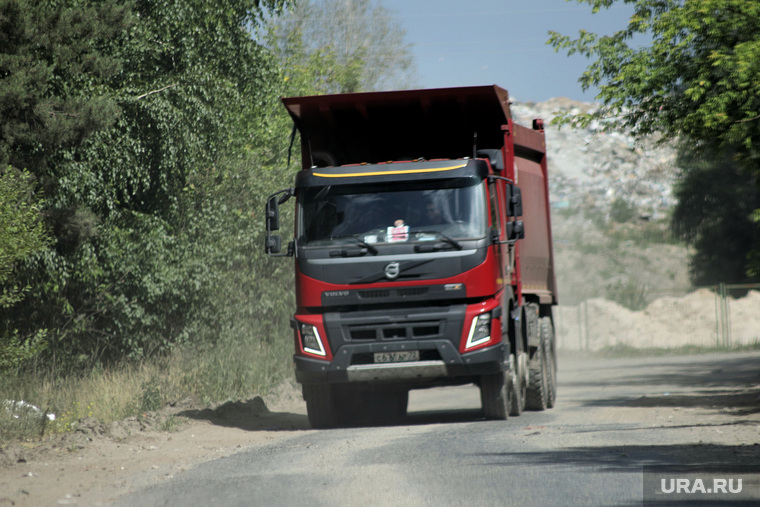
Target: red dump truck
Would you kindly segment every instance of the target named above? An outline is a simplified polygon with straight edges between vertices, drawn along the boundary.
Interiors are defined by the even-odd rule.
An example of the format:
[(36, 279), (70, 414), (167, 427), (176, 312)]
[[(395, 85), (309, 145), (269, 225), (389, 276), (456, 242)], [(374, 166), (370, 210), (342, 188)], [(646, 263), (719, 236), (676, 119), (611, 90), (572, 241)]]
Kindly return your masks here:
[[(297, 307), (291, 322), (295, 339), (295, 374), (302, 387), (311, 426), (319, 428), (350, 424), (377, 424), (397, 420), (405, 415), (410, 389), (469, 384), (479, 385), (484, 417), (501, 420), (527, 409), (542, 410), (553, 406), (556, 393), (556, 360), (552, 308), (557, 302), (551, 230), (545, 138), (542, 120), (533, 120), (532, 129), (513, 123), (507, 91), (496, 86), (485, 86), (283, 98), (284, 104), (300, 134), (302, 167), (293, 186), (269, 196), (266, 208), (266, 252), (273, 256), (294, 256)], [(294, 237), (286, 244), (272, 232), (280, 229), (280, 206), (292, 196), (296, 202)]]

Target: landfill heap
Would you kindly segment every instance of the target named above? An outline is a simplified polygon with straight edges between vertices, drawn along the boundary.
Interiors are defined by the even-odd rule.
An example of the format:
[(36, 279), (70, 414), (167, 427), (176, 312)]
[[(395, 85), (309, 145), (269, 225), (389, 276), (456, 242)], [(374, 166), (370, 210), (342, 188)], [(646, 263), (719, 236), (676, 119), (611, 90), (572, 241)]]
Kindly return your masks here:
[(551, 180), (551, 191), (552, 205), (557, 209), (593, 206), (604, 213), (609, 213), (611, 204), (618, 198), (636, 210), (640, 219), (663, 219), (676, 203), (671, 192), (677, 172), (675, 164), (676, 152), (672, 144), (657, 145), (656, 140), (636, 141), (630, 133), (622, 130), (605, 131), (599, 124), (593, 123), (583, 130), (566, 126), (559, 128), (550, 122), (560, 112), (580, 113), (592, 111), (595, 105), (558, 97), (542, 103), (514, 103), (511, 110), (519, 123), (529, 125), (532, 118), (543, 118), (545, 122)]

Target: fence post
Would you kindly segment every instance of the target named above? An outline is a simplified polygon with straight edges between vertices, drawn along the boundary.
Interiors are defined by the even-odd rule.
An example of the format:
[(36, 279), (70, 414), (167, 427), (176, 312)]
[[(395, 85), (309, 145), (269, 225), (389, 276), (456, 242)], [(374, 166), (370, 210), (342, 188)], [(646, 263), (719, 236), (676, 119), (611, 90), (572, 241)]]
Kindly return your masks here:
[(587, 301), (584, 301), (584, 314), (585, 334), (586, 350), (590, 350), (589, 335), (589, 329), (588, 308)]
[(731, 346), (731, 336), (730, 303), (728, 297), (728, 288), (725, 283), (721, 283), (717, 286), (716, 299), (716, 346), (726, 348)]
[(725, 326), (725, 283), (720, 283), (719, 291), (720, 293), (720, 313), (721, 321), (720, 319), (721, 327), (721, 346), (725, 347), (726, 343)]
[(720, 294), (720, 284), (719, 286), (714, 287), (715, 291), (715, 303), (714, 307), (715, 311), (715, 320), (716, 342), (716, 346), (719, 346), (721, 341), (720, 320), (719, 304)]
[(729, 290), (728, 286), (724, 284), (723, 302), (724, 312), (725, 338), (725, 342), (726, 347), (730, 347), (732, 345), (731, 326), (730, 303), (729, 294), (728, 292)]

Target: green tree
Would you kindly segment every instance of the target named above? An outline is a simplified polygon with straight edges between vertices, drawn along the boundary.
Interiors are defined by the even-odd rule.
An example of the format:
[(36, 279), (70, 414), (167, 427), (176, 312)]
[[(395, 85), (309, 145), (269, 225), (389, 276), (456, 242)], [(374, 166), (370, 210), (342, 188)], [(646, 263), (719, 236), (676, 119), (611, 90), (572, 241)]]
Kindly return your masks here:
[[(15, 263), (44, 248), (49, 242), (40, 211), (39, 197), (34, 193), (31, 178), (28, 173), (21, 173), (9, 167), (0, 170), (0, 284), (10, 278)], [(7, 306), (17, 301), (21, 296), (21, 289), (17, 287), (5, 287), (4, 293), (0, 293), (0, 306)]]
[[(39, 196), (34, 194), (31, 176), (27, 173), (21, 173), (8, 166), (0, 170), (0, 289), (0, 309), (8, 309), (23, 298), (29, 287), (20, 287), (14, 283), (13, 271), (16, 263), (45, 248), (49, 243), (50, 239), (45, 229), (40, 211)], [(39, 354), (45, 347), (45, 330), (39, 330), (31, 336), (20, 336), (18, 331), (7, 321), (0, 323), (0, 371), (17, 366), (22, 362)]]
[[(714, 144), (731, 149), (742, 163), (758, 170), (760, 138), (760, 2), (741, 0), (621, 0), (635, 8), (626, 28), (609, 35), (600, 35), (581, 30), (576, 39), (551, 31), (548, 43), (571, 54), (579, 53), (593, 60), (579, 80), (584, 88), (599, 87), (598, 99), (605, 105), (600, 111), (575, 118), (582, 123), (595, 117), (616, 118), (639, 134), (661, 133), (670, 138), (682, 136), (701, 143)], [(594, 12), (619, 2), (615, 0), (576, 0), (592, 6)]]
[(287, 87), (291, 94), (344, 93), (408, 88), (414, 86), (416, 79), (416, 72), (410, 46), (405, 40), (405, 32), (395, 20), (393, 11), (386, 8), (377, 0), (301, 0), (291, 12), (272, 19), (269, 24), (268, 42), (278, 58), (289, 83)]
[(55, 177), (55, 165), (63, 150), (80, 145), (93, 133), (112, 124), (116, 118), (117, 110), (112, 96), (97, 86), (98, 82), (111, 78), (120, 71), (120, 61), (107, 53), (105, 47), (131, 23), (128, 6), (114, 0), (99, 2), (74, 1), (64, 2), (48, 2), (36, 0), (0, 0), (0, 128), (0, 167), (9, 164), (17, 168), (28, 169), (46, 185)]
[(681, 169), (681, 175), (674, 189), (678, 203), (675, 209), (672, 223), (674, 233), (695, 248), (690, 265), (692, 282), (697, 286), (714, 285), (721, 283), (744, 283), (760, 280), (760, 273), (748, 277), (751, 259), (748, 253), (760, 249), (760, 231), (753, 221), (753, 210), (760, 208), (760, 189), (753, 174), (737, 164), (729, 152), (708, 148), (698, 149), (690, 143), (681, 142), (677, 164)]
[[(252, 215), (226, 207), (228, 172), (244, 155), (248, 161), (278, 134), (266, 113), (281, 89), (276, 61), (251, 37), (251, 30), (261, 23), (266, 12), (276, 12), (288, 2), (284, 0), (172, 0), (127, 2), (84, 0), (0, 0), (0, 146), (1, 159), (16, 167), (28, 167), (44, 191), (43, 210), (55, 238), (53, 248), (39, 251), (22, 261), (10, 282), (29, 287), (29, 296), (10, 309), (0, 309), (0, 320), (13, 324), (24, 335), (33, 335), (37, 329), (51, 329), (47, 354), (55, 362), (141, 356), (169, 348), (218, 325), (226, 315), (221, 301), (225, 288), (218, 268), (234, 269), (230, 256), (239, 254), (243, 231), (256, 235)], [(249, 177), (254, 178), (261, 167), (254, 167)]]

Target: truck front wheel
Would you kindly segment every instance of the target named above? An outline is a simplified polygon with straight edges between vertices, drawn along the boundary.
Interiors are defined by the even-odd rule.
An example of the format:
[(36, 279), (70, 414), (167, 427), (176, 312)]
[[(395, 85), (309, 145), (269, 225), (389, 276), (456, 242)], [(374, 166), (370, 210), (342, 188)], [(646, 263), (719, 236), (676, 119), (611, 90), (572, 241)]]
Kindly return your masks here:
[(335, 424), (335, 407), (334, 398), (335, 394), (331, 386), (327, 384), (304, 384), (302, 387), (304, 399), (306, 403), (308, 417), (311, 427), (315, 429), (332, 428)]
[(509, 372), (501, 372), (496, 374), (481, 375), (480, 380), (480, 391), (482, 408), (484, 416), (489, 419), (507, 420), (510, 410), (512, 391), (512, 383)]
[(408, 390), (380, 392), (375, 394), (373, 404), (373, 422), (380, 424), (395, 424), (401, 422), (406, 415), (409, 396)]

